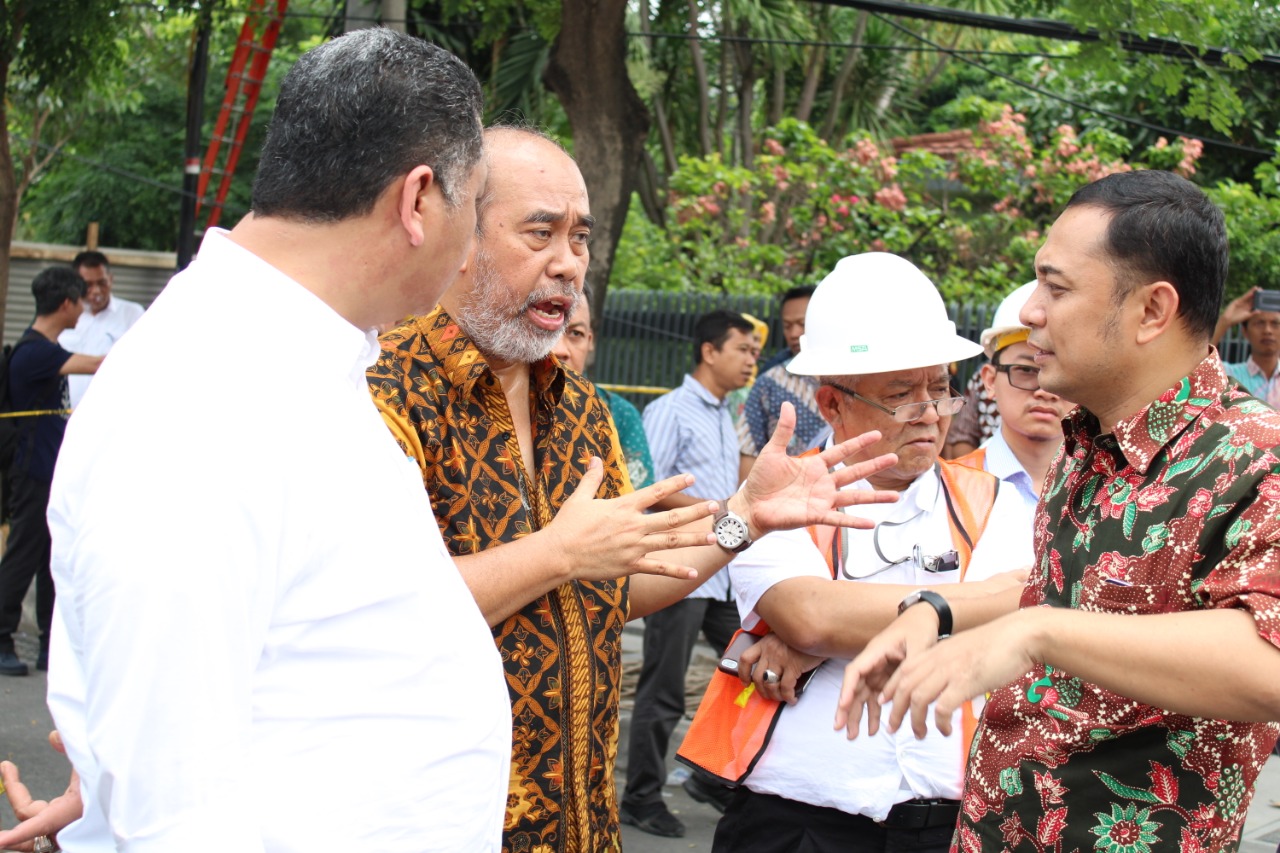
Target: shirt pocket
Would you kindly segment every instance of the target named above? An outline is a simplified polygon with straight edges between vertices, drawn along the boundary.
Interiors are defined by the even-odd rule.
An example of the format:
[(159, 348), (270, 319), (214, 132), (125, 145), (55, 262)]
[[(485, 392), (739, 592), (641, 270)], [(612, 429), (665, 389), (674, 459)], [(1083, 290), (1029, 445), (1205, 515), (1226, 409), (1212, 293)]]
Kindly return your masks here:
[(1171, 591), (1167, 585), (1140, 584), (1136, 583), (1128, 584), (1117, 583), (1097, 573), (1090, 573), (1084, 580), (1081, 590), (1079, 609), (1085, 611), (1124, 614), (1150, 614), (1168, 612)]

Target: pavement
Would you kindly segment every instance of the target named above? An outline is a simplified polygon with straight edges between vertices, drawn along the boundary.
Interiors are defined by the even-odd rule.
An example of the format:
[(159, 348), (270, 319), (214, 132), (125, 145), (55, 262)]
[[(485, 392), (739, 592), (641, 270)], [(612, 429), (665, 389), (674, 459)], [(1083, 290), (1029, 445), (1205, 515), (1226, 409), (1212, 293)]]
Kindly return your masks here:
[[(0, 758), (16, 762), (22, 770), (22, 777), (37, 797), (50, 798), (65, 790), (69, 766), (64, 757), (47, 747), (47, 736), (53, 725), (45, 704), (46, 674), (33, 671), (26, 677), (0, 677)], [(693, 801), (678, 784), (669, 782), (663, 793), (669, 809), (687, 825), (685, 838), (658, 838), (628, 826), (621, 827), (626, 853), (676, 853), (680, 851), (709, 851), (719, 815), (708, 806)], [(1280, 758), (1274, 757), (1262, 770), (1242, 835), (1240, 853), (1276, 853), (1280, 840)], [(623, 637), (624, 678), (619, 765), (615, 776), (620, 794), (625, 780), (627, 735), (641, 653), (642, 622), (628, 624)], [(698, 644), (687, 682), (689, 713), (694, 709), (716, 660), (709, 646)], [(27, 662), (34, 661), (37, 645), (33, 630), (29, 626), (16, 637), (19, 656)], [(0, 796), (0, 827), (12, 826), (14, 816), (6, 800)], [(679, 742), (688, 723), (684, 720), (673, 738), (673, 746)], [(669, 769), (683, 766), (671, 761)]]

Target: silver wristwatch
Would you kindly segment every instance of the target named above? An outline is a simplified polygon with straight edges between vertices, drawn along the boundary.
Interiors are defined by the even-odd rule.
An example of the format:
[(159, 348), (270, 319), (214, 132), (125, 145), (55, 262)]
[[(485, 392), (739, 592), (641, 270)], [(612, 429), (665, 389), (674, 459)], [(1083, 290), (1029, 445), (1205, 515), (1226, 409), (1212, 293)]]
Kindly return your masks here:
[(748, 525), (744, 519), (728, 509), (726, 505), (722, 503), (722, 508), (714, 515), (713, 530), (717, 544), (729, 552), (736, 553), (743, 551), (752, 544)]

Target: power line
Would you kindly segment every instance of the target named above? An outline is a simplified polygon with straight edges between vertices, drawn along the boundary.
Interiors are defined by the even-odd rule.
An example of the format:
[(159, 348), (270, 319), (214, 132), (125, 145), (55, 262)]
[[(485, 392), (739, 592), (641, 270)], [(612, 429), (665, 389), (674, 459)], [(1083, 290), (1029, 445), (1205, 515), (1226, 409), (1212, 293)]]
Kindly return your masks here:
[[(842, 42), (719, 35), (707, 36), (687, 33), (647, 32), (625, 31), (625, 35), (631, 37), (724, 42), (787, 46), (815, 47), (819, 46), (826, 47), (905, 52), (939, 53), (948, 51), (935, 48), (904, 45), (888, 45), (873, 43)], [(1045, 55), (1041, 53), (1008, 52), (961, 49), (954, 52), (975, 55), (1018, 58), (1037, 58)]]
[[(1118, 113), (1092, 106), (1040, 88), (1002, 72), (992, 69), (964, 56), (956, 55), (955, 58), (986, 73), (1043, 96), (1075, 107), (1081, 110), (1105, 116), (1117, 121), (1161, 133), (1195, 139), (1209, 145), (1269, 157), (1274, 153), (1267, 150), (1158, 125)], [(911, 30), (898, 22), (876, 13), (872, 13), (876, 18), (914, 38), (945, 52), (953, 53), (946, 48)]]

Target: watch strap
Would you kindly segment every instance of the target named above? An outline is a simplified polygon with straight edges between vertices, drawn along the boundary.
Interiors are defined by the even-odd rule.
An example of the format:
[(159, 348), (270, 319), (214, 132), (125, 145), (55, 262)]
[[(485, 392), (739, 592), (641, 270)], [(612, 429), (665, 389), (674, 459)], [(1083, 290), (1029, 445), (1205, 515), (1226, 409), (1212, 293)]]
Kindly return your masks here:
[(905, 597), (898, 607), (899, 616), (911, 606), (923, 602), (929, 604), (936, 612), (938, 619), (938, 639), (944, 639), (951, 635), (953, 627), (953, 615), (949, 605), (943, 596), (931, 590), (922, 589), (914, 592)]

